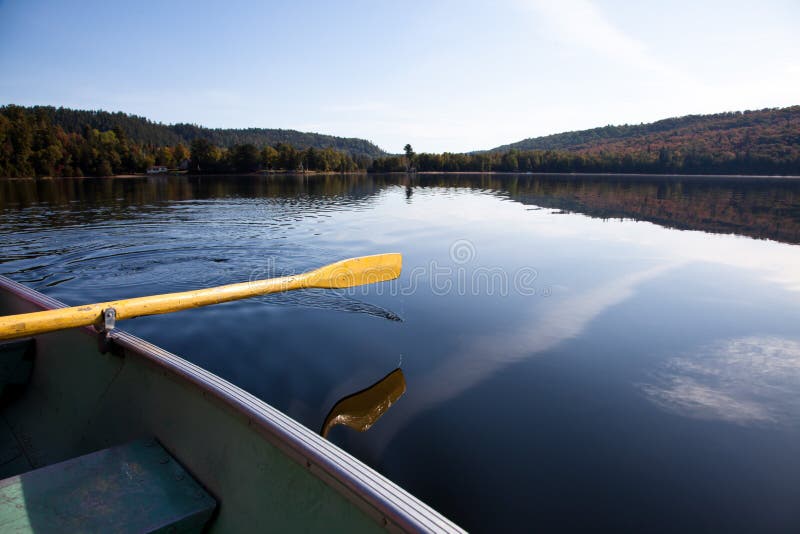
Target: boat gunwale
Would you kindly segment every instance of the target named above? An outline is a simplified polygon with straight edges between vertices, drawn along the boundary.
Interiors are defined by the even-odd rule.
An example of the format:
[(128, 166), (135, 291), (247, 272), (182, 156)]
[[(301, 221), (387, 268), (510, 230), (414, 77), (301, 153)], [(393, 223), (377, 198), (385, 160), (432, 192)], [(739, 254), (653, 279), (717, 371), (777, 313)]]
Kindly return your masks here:
[[(126, 350), (126, 354), (136, 355), (195, 385), (206, 397), (211, 396), (243, 416), (273, 445), (285, 452), (291, 458), (378, 521), (383, 520), (384, 526), (395, 526), (404, 531), (464, 532), (463, 530), (429, 506), (353, 456), (265, 402), (213, 373), (166, 350), (129, 333), (116, 329), (110, 335), (113, 343)], [(0, 274), (0, 287), (37, 306), (47, 309), (68, 307), (63, 303)], [(84, 333), (96, 338), (100, 335), (91, 327), (80, 327)], [(334, 486), (341, 485), (345, 491)]]

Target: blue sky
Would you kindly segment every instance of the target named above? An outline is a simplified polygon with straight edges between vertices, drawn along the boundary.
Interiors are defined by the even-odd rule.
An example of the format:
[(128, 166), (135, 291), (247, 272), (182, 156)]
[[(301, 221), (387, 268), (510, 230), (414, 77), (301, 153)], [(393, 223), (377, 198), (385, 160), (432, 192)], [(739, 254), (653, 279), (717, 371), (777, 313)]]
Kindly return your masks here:
[(243, 1), (176, 1), (150, 2), (0, 0), (0, 104), (45, 104), (129, 112), (163, 122), (191, 122), (213, 127), (279, 127), (366, 138), (395, 153), (408, 141), (419, 151), (464, 151), (487, 148), (533, 136), (610, 124), (647, 122), (676, 115), (787, 106), (800, 103), (800, 1), (788, 0), (682, 2), (582, 0), (413, 1), (271, 2)]

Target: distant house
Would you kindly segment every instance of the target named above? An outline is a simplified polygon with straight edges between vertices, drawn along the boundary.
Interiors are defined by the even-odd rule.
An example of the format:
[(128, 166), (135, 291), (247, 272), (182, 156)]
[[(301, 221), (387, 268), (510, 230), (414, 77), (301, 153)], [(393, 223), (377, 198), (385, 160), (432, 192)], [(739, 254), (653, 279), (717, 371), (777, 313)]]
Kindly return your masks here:
[(164, 173), (168, 172), (168, 168), (165, 166), (152, 166), (147, 169), (147, 174), (155, 174)]

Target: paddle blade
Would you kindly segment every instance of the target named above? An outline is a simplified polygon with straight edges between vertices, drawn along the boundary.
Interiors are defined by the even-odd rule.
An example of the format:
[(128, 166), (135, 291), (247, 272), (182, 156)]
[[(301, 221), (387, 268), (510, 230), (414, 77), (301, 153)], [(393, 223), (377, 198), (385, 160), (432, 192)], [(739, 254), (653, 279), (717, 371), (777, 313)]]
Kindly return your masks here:
[(402, 256), (399, 252), (360, 257), (344, 260), (331, 264), (308, 273), (305, 286), (311, 288), (345, 288), (374, 283), (392, 280), (400, 275), (402, 268)]
[(374, 384), (365, 389), (340, 399), (332, 408), (325, 420), (320, 434), (326, 438), (331, 428), (338, 425), (344, 425), (362, 432), (367, 430), (406, 392), (406, 382), (402, 371), (399, 367)]

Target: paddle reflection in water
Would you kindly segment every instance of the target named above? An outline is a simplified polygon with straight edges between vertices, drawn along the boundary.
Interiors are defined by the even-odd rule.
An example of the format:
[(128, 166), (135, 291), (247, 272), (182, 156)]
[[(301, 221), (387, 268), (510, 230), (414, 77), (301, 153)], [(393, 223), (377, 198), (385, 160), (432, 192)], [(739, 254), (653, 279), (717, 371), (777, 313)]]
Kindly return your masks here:
[(368, 430), (406, 391), (405, 379), (401, 369), (397, 368), (376, 383), (360, 391), (344, 397), (336, 402), (325, 419), (320, 434), (325, 438), (332, 427), (339, 425), (344, 425), (362, 432)]

